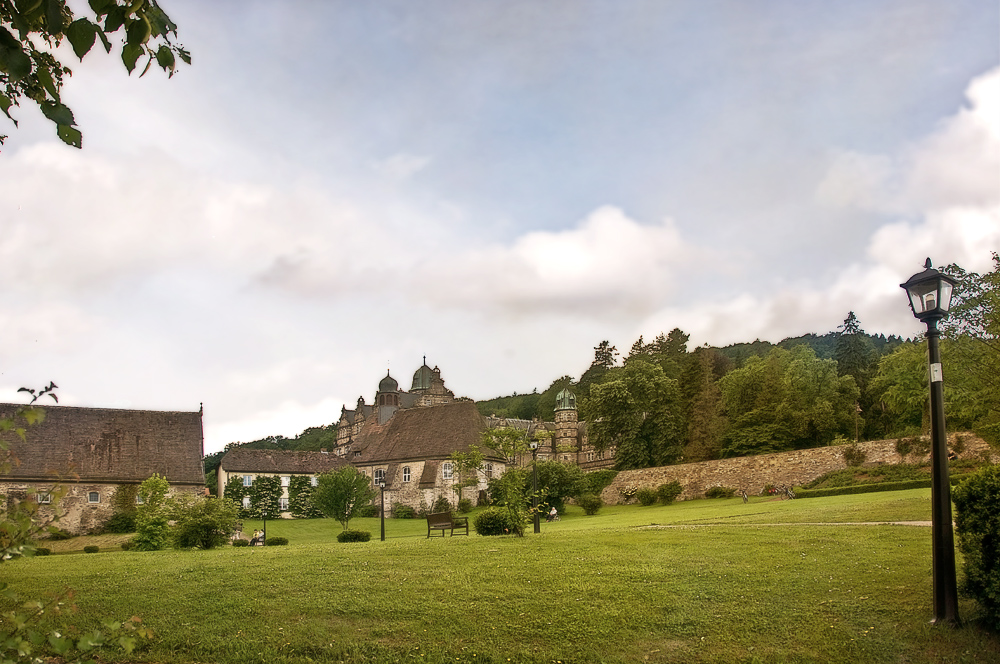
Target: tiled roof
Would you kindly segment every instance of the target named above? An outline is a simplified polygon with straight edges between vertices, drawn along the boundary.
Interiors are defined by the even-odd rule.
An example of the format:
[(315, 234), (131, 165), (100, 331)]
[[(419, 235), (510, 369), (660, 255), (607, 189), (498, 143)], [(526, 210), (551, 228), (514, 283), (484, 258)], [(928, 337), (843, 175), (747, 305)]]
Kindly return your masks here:
[(318, 474), (347, 465), (346, 461), (335, 455), (321, 452), (303, 451), (268, 450), (233, 448), (221, 458), (220, 467), (228, 473), (239, 473), (243, 472), (279, 474), (283, 473), (294, 474)]
[(444, 458), (457, 451), (466, 451), (470, 445), (479, 445), (485, 454), (493, 454), (490, 450), (481, 447), (481, 435), (486, 429), (486, 423), (473, 402), (462, 401), (443, 405), (398, 410), (387, 423), (382, 426), (367, 424), (356, 439), (355, 450), (363, 450), (362, 457), (356, 461), (365, 464), (428, 458)]
[[(25, 442), (14, 434), (4, 437), (18, 461), (6, 477), (24, 480), (51, 481), (55, 475), (78, 476), (80, 481), (103, 482), (141, 482), (155, 473), (165, 476), (171, 484), (204, 485), (202, 416), (199, 412), (153, 411), (72, 407), (45, 405), (45, 420), (27, 428)], [(10, 415), (20, 406), (0, 403), (0, 415)]]

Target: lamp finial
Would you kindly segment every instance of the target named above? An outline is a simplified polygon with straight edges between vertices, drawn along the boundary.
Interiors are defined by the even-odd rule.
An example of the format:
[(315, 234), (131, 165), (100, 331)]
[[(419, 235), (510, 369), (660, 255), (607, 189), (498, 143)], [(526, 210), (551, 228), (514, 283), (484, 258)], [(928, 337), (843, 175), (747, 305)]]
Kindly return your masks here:
[(925, 269), (929, 269), (932, 267), (932, 263), (930, 258), (928, 257), (925, 262), (924, 267)]

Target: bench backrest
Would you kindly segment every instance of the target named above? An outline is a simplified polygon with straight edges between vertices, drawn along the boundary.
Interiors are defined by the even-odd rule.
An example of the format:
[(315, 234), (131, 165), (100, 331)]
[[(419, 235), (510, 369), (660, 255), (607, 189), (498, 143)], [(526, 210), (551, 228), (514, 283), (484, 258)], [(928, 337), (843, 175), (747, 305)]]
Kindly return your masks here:
[(452, 517), (450, 512), (440, 513), (428, 514), (426, 518), (428, 525), (432, 526), (445, 524), (450, 525), (452, 522)]

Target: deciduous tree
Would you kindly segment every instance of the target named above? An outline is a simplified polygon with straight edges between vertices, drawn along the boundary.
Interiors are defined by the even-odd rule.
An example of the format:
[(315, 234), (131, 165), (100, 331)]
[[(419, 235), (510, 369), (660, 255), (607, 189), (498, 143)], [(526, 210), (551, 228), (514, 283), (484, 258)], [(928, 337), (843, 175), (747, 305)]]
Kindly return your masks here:
[(346, 466), (338, 470), (332, 470), (319, 476), (318, 483), (313, 495), (313, 502), (325, 515), (340, 522), (346, 532), (349, 527), (349, 522), (355, 515), (358, 508), (371, 502), (377, 493), (368, 477), (351, 466)]
[[(98, 42), (109, 54), (115, 41), (121, 45), (121, 59), (129, 74), (145, 59), (142, 75), (155, 63), (172, 77), (178, 60), (190, 64), (190, 53), (174, 41), (178, 29), (155, 0), (89, 0), (90, 13), (79, 17), (74, 13), (83, 3), (71, 3), (66, 0), (0, 0), (0, 110), (17, 126), (10, 109), (25, 100), (37, 105), (45, 117), (55, 124), (59, 138), (68, 144), (78, 148), (82, 146), (82, 135), (78, 129), (72, 112), (62, 99), (63, 78), (72, 74), (70, 68), (61, 61), (58, 47), (66, 40), (81, 61)], [(0, 145), (6, 136), (0, 134)]]

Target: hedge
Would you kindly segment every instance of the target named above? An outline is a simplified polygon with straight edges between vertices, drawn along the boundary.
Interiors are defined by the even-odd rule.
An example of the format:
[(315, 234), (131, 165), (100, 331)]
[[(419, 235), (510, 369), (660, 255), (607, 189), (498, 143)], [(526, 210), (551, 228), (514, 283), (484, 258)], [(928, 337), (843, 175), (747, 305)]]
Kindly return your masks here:
[[(920, 480), (912, 480), (891, 482), (867, 483), (841, 487), (836, 487), (821, 489), (806, 489), (796, 488), (794, 492), (796, 498), (810, 498), (868, 493), (872, 492), (893, 491), (921, 488), (928, 488), (932, 486), (933, 479), (922, 479)], [(966, 478), (967, 474), (951, 476), (950, 481), (951, 485), (956, 485)]]

